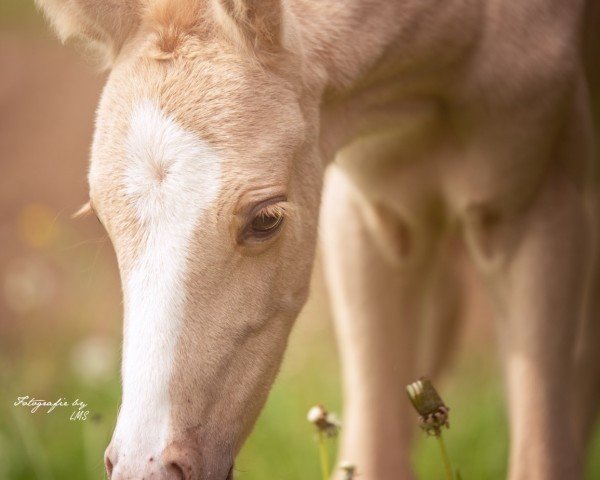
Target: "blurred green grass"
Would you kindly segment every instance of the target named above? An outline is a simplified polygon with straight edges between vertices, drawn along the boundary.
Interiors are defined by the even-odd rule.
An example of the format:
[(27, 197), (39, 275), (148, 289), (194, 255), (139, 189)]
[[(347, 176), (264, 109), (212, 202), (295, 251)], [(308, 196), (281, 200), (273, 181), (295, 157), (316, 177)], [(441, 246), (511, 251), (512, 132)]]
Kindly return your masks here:
[[(90, 385), (73, 373), (65, 348), (41, 362), (59, 362), (52, 378), (45, 378), (45, 384), (52, 386), (43, 393), (50, 399), (61, 397), (78, 398), (89, 403), (92, 416), (83, 422), (69, 421), (70, 409), (60, 410), (50, 414), (30, 414), (26, 409), (12, 407), (12, 403), (18, 395), (36, 394), (36, 371), (25, 365), (10, 365), (10, 378), (3, 362), (3, 379), (8, 388), (3, 389), (2, 404), (11, 407), (0, 410), (0, 478), (8, 480), (51, 479), (83, 479), (96, 480), (104, 478), (102, 456), (115, 421), (119, 399), (119, 387), (116, 375), (106, 381)], [(317, 329), (302, 327), (292, 337), (290, 350), (267, 405), (237, 462), (236, 468), (238, 480), (261, 480), (267, 479), (303, 480), (320, 478), (317, 450), (312, 428), (305, 420), (306, 411), (315, 403), (325, 403), (335, 412), (341, 409), (340, 387), (337, 362), (330, 331), (326, 328)], [(445, 435), (454, 464), (460, 467), (464, 479), (503, 479), (506, 473), (507, 433), (502, 391), (496, 366), (487, 356), (471, 352), (460, 358), (449, 379), (438, 384), (451, 409), (451, 428)], [(425, 480), (442, 478), (443, 474), (436, 443), (419, 434), (412, 457), (419, 477)], [(600, 435), (596, 435), (586, 479), (600, 478)], [(308, 333), (317, 334), (318, 338), (307, 342)]]

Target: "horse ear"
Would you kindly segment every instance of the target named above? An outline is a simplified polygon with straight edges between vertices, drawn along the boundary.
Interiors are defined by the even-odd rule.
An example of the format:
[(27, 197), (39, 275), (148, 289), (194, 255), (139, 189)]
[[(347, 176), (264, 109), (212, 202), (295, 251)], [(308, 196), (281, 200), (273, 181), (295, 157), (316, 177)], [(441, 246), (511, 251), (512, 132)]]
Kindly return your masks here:
[(231, 36), (248, 44), (259, 52), (276, 53), (282, 49), (282, 35), (283, 13), (281, 0), (215, 0), (218, 19), (227, 32)]
[(35, 0), (38, 7), (42, 9), (63, 41), (73, 38), (81, 38), (99, 48), (106, 55), (109, 64), (116, 55), (129, 35), (133, 32), (139, 23), (141, 9), (139, 0)]

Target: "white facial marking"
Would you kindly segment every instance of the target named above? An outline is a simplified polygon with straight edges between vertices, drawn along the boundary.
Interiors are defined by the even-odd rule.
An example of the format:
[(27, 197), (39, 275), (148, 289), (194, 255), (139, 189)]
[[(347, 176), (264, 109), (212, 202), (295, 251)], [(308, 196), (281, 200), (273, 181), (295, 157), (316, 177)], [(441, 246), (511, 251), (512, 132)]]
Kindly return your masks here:
[(130, 462), (146, 464), (149, 455), (159, 455), (165, 447), (168, 436), (170, 411), (169, 384), (177, 339), (183, 322), (187, 249), (192, 235), (202, 215), (215, 199), (219, 190), (220, 164), (217, 154), (195, 134), (182, 128), (162, 112), (156, 103), (146, 100), (134, 108), (126, 144), (128, 166), (125, 175), (126, 195), (143, 227), (142, 248), (133, 270), (124, 280), (125, 320), (122, 377), (123, 383), (122, 405), (115, 433), (118, 452), (126, 451), (128, 468), (134, 467)]

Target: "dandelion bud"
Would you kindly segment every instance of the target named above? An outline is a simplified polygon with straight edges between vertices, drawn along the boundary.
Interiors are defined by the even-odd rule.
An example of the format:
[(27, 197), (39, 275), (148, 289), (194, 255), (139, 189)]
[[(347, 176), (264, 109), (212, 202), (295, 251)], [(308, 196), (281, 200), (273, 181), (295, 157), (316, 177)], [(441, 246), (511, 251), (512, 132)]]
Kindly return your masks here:
[(423, 377), (419, 380), (411, 384), (406, 387), (409, 397), (414, 407), (419, 414), (419, 423), (421, 428), (430, 435), (440, 436), (442, 427), (449, 427), (449, 409), (445, 404), (431, 383), (429, 379)]

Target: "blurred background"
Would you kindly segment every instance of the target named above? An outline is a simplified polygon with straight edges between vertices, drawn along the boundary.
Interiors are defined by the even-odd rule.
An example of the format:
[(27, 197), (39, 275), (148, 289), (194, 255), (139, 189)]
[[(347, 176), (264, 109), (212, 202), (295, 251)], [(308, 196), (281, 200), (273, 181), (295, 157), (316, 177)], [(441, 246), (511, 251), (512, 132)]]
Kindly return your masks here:
[[(115, 421), (120, 398), (119, 365), (121, 330), (121, 303), (118, 276), (111, 245), (95, 218), (73, 220), (69, 217), (87, 198), (86, 169), (95, 108), (105, 78), (72, 47), (63, 47), (51, 34), (29, 0), (1, 0), (0, 5), (0, 471), (0, 480), (105, 479), (102, 457)], [(305, 412), (317, 402), (342, 413), (338, 360), (325, 289), (317, 261), (310, 300), (293, 332), (287, 356), (267, 406), (237, 463), (238, 480), (320, 479), (317, 449)], [(446, 435), (447, 446), (464, 479), (503, 479), (506, 472), (507, 432), (500, 372), (495, 355), (492, 326), (485, 304), (474, 295), (466, 310), (458, 348), (452, 365), (437, 386), (451, 408), (451, 428)], [(18, 397), (27, 395), (43, 400), (78, 399), (88, 404), (89, 414), (85, 421), (69, 420), (73, 408), (59, 408), (49, 414), (12, 406)], [(436, 443), (419, 435), (412, 455), (420, 479), (441, 479), (443, 474)], [(588, 461), (587, 479), (600, 479), (600, 434), (598, 430)], [(466, 281), (473, 282), (471, 272), (466, 272)]]

